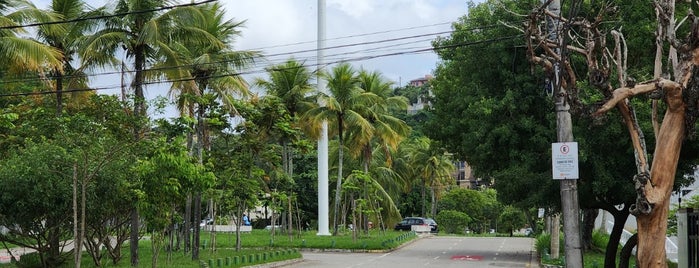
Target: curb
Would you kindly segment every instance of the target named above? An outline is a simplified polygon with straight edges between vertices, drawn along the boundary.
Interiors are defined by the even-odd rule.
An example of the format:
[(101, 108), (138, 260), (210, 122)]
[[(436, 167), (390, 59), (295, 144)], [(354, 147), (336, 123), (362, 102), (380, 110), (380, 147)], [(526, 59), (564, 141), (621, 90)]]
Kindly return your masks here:
[(266, 263), (265, 264), (261, 264), (250, 266), (246, 266), (244, 267), (261, 268), (271, 268), (282, 267), (304, 262), (304, 261), (303, 257), (300, 258), (282, 261)]
[(421, 235), (417, 234), (415, 239), (411, 239), (413, 240), (403, 243), (396, 247), (391, 249), (379, 250), (375, 250), (353, 249), (329, 249), (307, 248), (297, 248), (299, 252), (310, 252), (317, 253), (322, 252), (349, 253), (386, 253), (394, 251), (400, 249), (417, 241), (426, 237), (430, 237), (433, 235)]

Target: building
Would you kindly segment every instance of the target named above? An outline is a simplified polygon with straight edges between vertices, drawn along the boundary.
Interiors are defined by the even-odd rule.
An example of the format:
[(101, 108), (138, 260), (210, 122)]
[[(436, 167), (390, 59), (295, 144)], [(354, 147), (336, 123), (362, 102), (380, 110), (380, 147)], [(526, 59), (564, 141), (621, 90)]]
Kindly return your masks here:
[(452, 175), (455, 179), (456, 183), (460, 188), (473, 189), (477, 189), (483, 186), (487, 187), (490, 186), (490, 183), (474, 176), (471, 168), (466, 161), (454, 161), (454, 165), (456, 169), (455, 173)]
[(419, 87), (424, 85), (428, 83), (433, 77), (432, 75), (425, 75), (424, 77), (415, 79), (410, 81), (408, 84), (408, 86)]
[[(409, 103), (407, 110), (408, 115), (414, 115), (419, 111), (430, 105), (429, 98), (431, 95), (431, 89), (427, 88), (426, 96), (424, 95), (418, 96), (415, 103)], [(429, 86), (428, 84), (431, 79), (433, 79), (433, 75), (425, 75), (424, 77), (411, 80), (407, 86), (412, 87), (418, 87)], [(424, 94), (426, 93), (421, 93)]]

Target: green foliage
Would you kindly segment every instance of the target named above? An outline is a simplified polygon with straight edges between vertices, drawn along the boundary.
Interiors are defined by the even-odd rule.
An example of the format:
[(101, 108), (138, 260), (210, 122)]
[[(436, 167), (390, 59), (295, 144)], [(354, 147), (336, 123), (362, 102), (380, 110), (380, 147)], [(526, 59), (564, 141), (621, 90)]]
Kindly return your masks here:
[[(187, 151), (183, 140), (176, 140), (170, 143), (163, 139), (158, 142), (157, 151), (150, 158), (139, 161), (134, 168), (136, 173), (140, 176), (142, 184), (141, 189), (143, 193), (139, 199), (140, 212), (152, 230), (159, 231), (163, 230), (172, 223), (173, 213), (172, 207), (186, 196), (187, 192), (210, 188), (215, 180), (213, 173), (205, 171), (203, 167), (196, 164), (194, 160)], [(199, 186), (200, 189), (184, 188), (188, 186)]]
[[(400, 219), (400, 214), (390, 195), (384, 189), (371, 175), (355, 169), (343, 184), (343, 195), (353, 197), (356, 203), (356, 211), (351, 211), (352, 215), (360, 216), (359, 212), (370, 221), (383, 224), (384, 218), (391, 219)], [(388, 220), (391, 224), (394, 220)]]
[(0, 210), (3, 214), (0, 218), (0, 226), (5, 226), (12, 229), (7, 235), (0, 234), (0, 240), (25, 247), (39, 245), (38, 250), (45, 258), (51, 255), (53, 262), (61, 262), (65, 256), (51, 254), (50, 248), (57, 245), (59, 237), (64, 238), (71, 232), (70, 219), (72, 204), (71, 180), (67, 180), (63, 174), (72, 174), (72, 162), (67, 150), (47, 140), (35, 142), (31, 141), (27, 142), (26, 147), (11, 153), (9, 157), (0, 160), (0, 192), (4, 193), (0, 197)]
[(409, 86), (395, 88), (393, 94), (398, 96), (402, 96), (408, 99), (410, 104), (416, 104), (419, 100), (423, 102), (429, 102), (429, 93), (430, 87), (429, 82), (418, 87), (407, 85)]
[(609, 235), (603, 233), (599, 231), (595, 230), (592, 234), (592, 246), (598, 249), (602, 249), (602, 250), (606, 248), (608, 243), (609, 243)]
[(451, 234), (464, 234), (467, 226), (471, 222), (471, 218), (466, 213), (458, 211), (452, 210), (443, 210), (438, 213), (435, 220), (438, 222), (440, 230), (441, 231)]
[(512, 206), (506, 206), (498, 218), (498, 225), (499, 231), (506, 231), (512, 235), (514, 231), (522, 227), (526, 224), (525, 214), (520, 210)]
[(3, 128), (9, 129), (14, 128), (15, 125), (12, 122), (18, 119), (18, 115), (15, 113), (3, 113), (1, 114), (0, 115), (0, 129)]
[(472, 220), (469, 225), (470, 230), (478, 233), (487, 231), (490, 227), (490, 222), (496, 220), (501, 210), (500, 205), (497, 201), (494, 192), (487, 190), (480, 191), (469, 189), (459, 188), (455, 188), (446, 192), (438, 202), (438, 207), (440, 211), (449, 210), (462, 212), (468, 215)]
[[(429, 137), (440, 142), (460, 159), (464, 160), (473, 168), (474, 176), (486, 180), (494, 179), (499, 198), (502, 202), (524, 208), (543, 206), (547, 207), (558, 202), (556, 185), (550, 179), (550, 141), (555, 140), (555, 119), (550, 107), (554, 107), (544, 88), (544, 83), (537, 74), (532, 75), (531, 66), (519, 38), (502, 39), (508, 37), (515, 37), (520, 33), (515, 29), (498, 25), (508, 21), (514, 26), (519, 19), (513, 13), (527, 14), (536, 3), (531, 1), (502, 1), (497, 3), (491, 1), (471, 6), (468, 14), (453, 24), (454, 31), (449, 37), (440, 39), (433, 43), (435, 47), (450, 47), (438, 50), (441, 61), (431, 82), (434, 94), (432, 114), (429, 118), (424, 129)], [(465, 47), (460, 44), (476, 43)]]
[[(679, 209), (679, 205), (673, 205), (668, 213), (668, 220), (667, 235), (677, 235), (678, 228), (677, 225), (677, 214)], [(699, 209), (699, 195), (693, 195), (690, 199), (686, 199), (682, 200), (681, 206), (685, 208), (690, 208)]]
[(40, 254), (37, 252), (30, 252), (32, 253), (23, 254), (19, 260), (15, 262), (13, 260), (13, 263), (16, 267), (21, 268), (32, 268), (43, 267)]
[[(536, 237), (535, 246), (537, 252), (542, 258), (551, 252), (551, 235), (546, 233), (542, 233)], [(565, 243), (564, 242), (562, 234), (560, 237), (560, 244), (559, 242), (560, 247), (559, 252), (563, 255)]]

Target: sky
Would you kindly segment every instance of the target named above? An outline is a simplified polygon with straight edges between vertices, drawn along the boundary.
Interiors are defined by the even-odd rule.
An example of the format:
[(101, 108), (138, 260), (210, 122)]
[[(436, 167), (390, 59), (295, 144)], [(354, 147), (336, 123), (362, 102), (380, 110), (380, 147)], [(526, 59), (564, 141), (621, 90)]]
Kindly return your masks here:
[[(432, 73), (438, 60), (436, 55), (431, 52), (414, 53), (414, 51), (430, 48), (432, 40), (439, 36), (446, 37), (451, 29), (451, 23), (467, 13), (467, 1), (441, 0), (326, 0), (326, 50), (326, 63), (336, 63), (346, 60), (357, 68), (363, 68), (370, 71), (378, 71), (397, 85), (404, 85), (410, 80), (423, 77)], [(241, 36), (236, 42), (235, 49), (260, 50), (268, 56), (259, 66), (267, 66), (282, 62), (290, 57), (303, 61), (312, 66), (316, 64), (317, 12), (318, 0), (240, 0), (226, 2), (227, 14), (236, 21), (244, 21)]]
[[(326, 62), (330, 68), (340, 62), (347, 61), (356, 68), (380, 72), (396, 86), (404, 86), (410, 81), (433, 73), (438, 60), (437, 55), (430, 51), (431, 41), (438, 37), (448, 37), (451, 30), (451, 24), (467, 13), (468, 1), (446, 0), (326, 0)], [(316, 64), (318, 0), (219, 0), (226, 10), (226, 18), (243, 23), (240, 35), (232, 45), (235, 50), (256, 50), (266, 56), (259, 60), (245, 72), (245, 77), (249, 82), (256, 78), (266, 78), (264, 69), (292, 58), (303, 62), (314, 69)], [(104, 94), (119, 94), (120, 77), (116, 75), (109, 76), (95, 76), (91, 81), (91, 87), (113, 88), (99, 91)], [(167, 85), (151, 85), (146, 88), (147, 97), (165, 96), (167, 92)], [(99, 7), (108, 2), (112, 5), (117, 1), (93, 0), (86, 0), (92, 7)], [(43, 8), (47, 7), (51, 0), (33, 0), (36, 5)], [(181, 0), (176, 3), (189, 3)]]

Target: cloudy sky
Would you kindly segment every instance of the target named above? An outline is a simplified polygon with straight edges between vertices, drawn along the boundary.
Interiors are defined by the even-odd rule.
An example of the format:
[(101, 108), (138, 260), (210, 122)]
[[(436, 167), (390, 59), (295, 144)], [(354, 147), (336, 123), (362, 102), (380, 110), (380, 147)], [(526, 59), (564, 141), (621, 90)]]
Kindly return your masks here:
[[(438, 58), (431, 52), (414, 52), (430, 48), (430, 41), (439, 36), (448, 36), (452, 23), (467, 12), (467, 1), (441, 0), (326, 0), (326, 31), (327, 47), (342, 47), (326, 50), (326, 63), (334, 63), (347, 60), (355, 67), (379, 71), (397, 84), (404, 85), (410, 80), (432, 73)], [(291, 57), (304, 61), (309, 65), (315, 65), (317, 29), (317, 0), (238, 0), (224, 2), (230, 18), (246, 22), (241, 36), (234, 46), (238, 49), (260, 50), (268, 56), (259, 66), (279, 63)]]
[[(448, 36), (451, 29), (451, 23), (467, 13), (468, 1), (458, 0), (326, 0), (326, 48), (326, 62), (332, 65), (346, 60), (357, 68), (362, 68), (372, 71), (379, 71), (396, 85), (405, 85), (409, 81), (433, 73), (437, 60), (436, 55), (428, 50), (431, 46), (430, 42), (439, 36)], [(247, 73), (246, 80), (265, 76), (264, 68), (281, 63), (292, 57), (314, 68), (316, 63), (317, 13), (318, 0), (218, 0), (225, 6), (227, 18), (237, 21), (245, 21), (241, 35), (232, 46), (239, 50), (257, 50), (267, 57), (257, 62)], [(93, 87), (113, 88), (99, 92), (109, 94), (119, 94), (120, 77), (116, 75), (94, 77), (91, 82)], [(148, 87), (146, 94), (150, 98), (168, 93), (166, 85)], [(117, 1), (93, 0), (86, 0), (92, 7), (99, 7), (109, 3), (113, 6)], [(47, 7), (51, 0), (33, 0), (36, 5), (43, 8)], [(186, 3), (186, 0), (181, 0), (177, 3)]]

